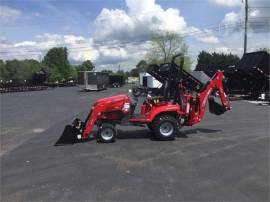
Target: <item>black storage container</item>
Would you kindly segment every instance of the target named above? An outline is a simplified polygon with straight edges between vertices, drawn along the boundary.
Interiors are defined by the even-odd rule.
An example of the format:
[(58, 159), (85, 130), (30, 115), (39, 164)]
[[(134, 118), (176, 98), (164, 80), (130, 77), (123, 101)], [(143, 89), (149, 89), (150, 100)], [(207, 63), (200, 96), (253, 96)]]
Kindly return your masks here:
[(109, 78), (109, 85), (112, 87), (120, 87), (125, 84), (124, 76), (118, 75), (110, 75)]

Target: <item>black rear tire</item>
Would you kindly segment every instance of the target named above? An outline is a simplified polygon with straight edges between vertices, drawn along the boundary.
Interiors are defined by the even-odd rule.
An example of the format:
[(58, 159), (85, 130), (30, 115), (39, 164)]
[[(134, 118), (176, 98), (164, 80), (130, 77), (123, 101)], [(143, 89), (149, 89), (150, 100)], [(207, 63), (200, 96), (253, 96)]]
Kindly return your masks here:
[(178, 131), (178, 125), (177, 121), (173, 116), (167, 115), (160, 115), (162, 116), (158, 116), (153, 122), (152, 126), (156, 137), (160, 140), (174, 140), (176, 135)]
[(110, 123), (102, 123), (99, 128), (97, 136), (98, 137), (98, 141), (102, 143), (110, 143), (115, 142), (115, 137), (116, 139), (117, 132), (114, 125)]

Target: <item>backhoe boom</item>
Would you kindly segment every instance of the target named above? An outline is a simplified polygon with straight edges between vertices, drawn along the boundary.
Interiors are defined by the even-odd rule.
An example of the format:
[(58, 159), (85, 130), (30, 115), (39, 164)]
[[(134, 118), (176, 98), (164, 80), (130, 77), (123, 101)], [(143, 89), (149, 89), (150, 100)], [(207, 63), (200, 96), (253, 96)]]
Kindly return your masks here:
[[(205, 111), (207, 101), (209, 100), (209, 107), (210, 111), (214, 109), (213, 105), (217, 106), (218, 108), (224, 112), (231, 109), (231, 106), (228, 100), (226, 93), (224, 92), (223, 81), (224, 77), (223, 73), (219, 70), (217, 72), (206, 85), (203, 89), (198, 95), (197, 99), (191, 103), (189, 120), (188, 121), (188, 125), (193, 125), (199, 122), (203, 119)], [(210, 96), (211, 94), (214, 90), (218, 90), (222, 105), (218, 105), (220, 104), (214, 102), (214, 97)], [(217, 115), (221, 114), (221, 111), (220, 113), (216, 113)]]

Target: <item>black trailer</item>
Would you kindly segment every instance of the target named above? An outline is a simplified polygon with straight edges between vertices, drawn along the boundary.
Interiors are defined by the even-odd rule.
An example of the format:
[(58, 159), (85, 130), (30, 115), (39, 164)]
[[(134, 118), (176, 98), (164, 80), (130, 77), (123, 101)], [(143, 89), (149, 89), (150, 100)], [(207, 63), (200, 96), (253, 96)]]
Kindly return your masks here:
[(243, 55), (243, 56), (239, 63), (234, 67), (225, 69), (224, 73), (227, 79), (226, 84), (227, 82), (227, 87), (230, 94), (243, 94), (248, 95), (255, 99), (258, 98), (261, 94), (268, 93), (269, 89), (269, 83), (270, 79), (269, 72), (269, 64), (270, 58), (268, 53), (264, 51), (259, 51), (257, 52), (247, 53)]
[(109, 83), (110, 87), (120, 87), (125, 84), (125, 81), (124, 76), (120, 75), (110, 75), (109, 78)]
[(107, 88), (109, 83), (109, 77), (107, 73), (98, 72), (84, 71), (79, 71), (78, 74), (78, 85), (84, 89), (85, 90), (90, 90), (88, 91), (97, 90), (103, 90)]

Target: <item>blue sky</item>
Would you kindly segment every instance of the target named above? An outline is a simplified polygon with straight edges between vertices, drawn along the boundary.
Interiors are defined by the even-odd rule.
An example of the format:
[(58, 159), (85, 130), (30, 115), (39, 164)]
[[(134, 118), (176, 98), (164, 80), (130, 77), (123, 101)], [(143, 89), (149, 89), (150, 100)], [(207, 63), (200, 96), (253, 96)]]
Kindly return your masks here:
[[(70, 48), (70, 60), (75, 64), (89, 58), (102, 68), (113, 68), (120, 63), (130, 69), (147, 53), (147, 40), (155, 31), (162, 30), (174, 31), (184, 36), (185, 43), (189, 45), (189, 50), (195, 64), (196, 56), (200, 50), (231, 52), (241, 55), (242, 51), (243, 30), (241, 29), (243, 17), (243, 2), (238, 0), (142, 0), (38, 0), (1, 0), (0, 5), (0, 59), (25, 58), (41, 58), (50, 47), (64, 45)], [(250, 0), (250, 5), (255, 8), (250, 10), (250, 17), (254, 22), (250, 23), (249, 44), (250, 52), (262, 46), (269, 47), (269, 29), (270, 1), (264, 0), (255, 1)], [(131, 43), (141, 41), (141, 43), (131, 44), (126, 44), (127, 41)]]
[[(7, 35), (10, 39), (14, 41), (29, 40), (34, 36), (45, 32), (61, 34), (70, 34), (81, 35), (87, 37), (93, 33), (91, 28), (94, 21), (103, 8), (114, 9), (123, 9), (127, 10), (124, 0), (65, 0), (54, 0), (49, 1), (41, 0), (38, 1), (34, 0), (13, 0), (5, 1), (1, 0), (1, 4), (21, 11), (24, 15), (24, 17), (16, 21), (5, 26), (2, 32)], [(165, 9), (172, 8), (178, 8), (189, 24), (200, 27), (207, 25), (217, 24), (221, 22), (227, 12), (234, 10), (239, 10), (239, 8), (224, 7), (217, 5), (208, 3), (207, 0), (196, 0), (190, 1), (186, 0), (182, 1), (172, 0), (160, 0), (155, 2), (160, 5)], [(14, 30), (20, 30), (20, 34), (13, 31)]]

